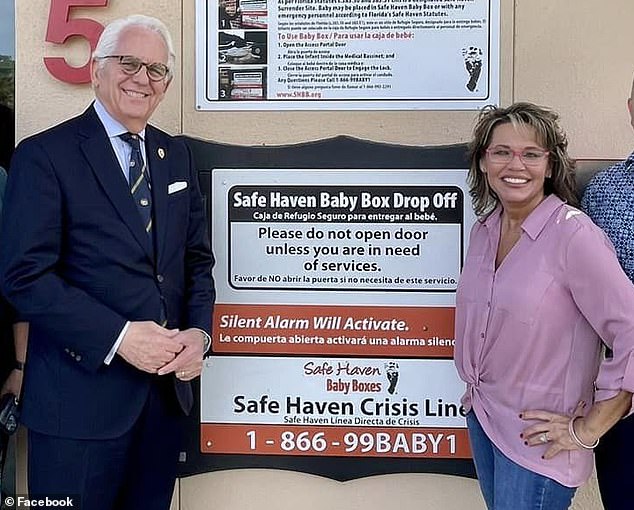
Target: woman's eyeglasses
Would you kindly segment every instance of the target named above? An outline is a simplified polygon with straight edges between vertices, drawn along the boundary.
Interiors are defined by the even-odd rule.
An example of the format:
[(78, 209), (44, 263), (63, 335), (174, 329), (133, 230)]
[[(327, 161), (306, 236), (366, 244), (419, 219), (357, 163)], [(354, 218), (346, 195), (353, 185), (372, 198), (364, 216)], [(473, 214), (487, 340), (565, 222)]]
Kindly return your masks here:
[(499, 164), (509, 164), (516, 155), (525, 166), (535, 166), (540, 164), (548, 155), (550, 151), (546, 151), (537, 149), (527, 149), (519, 151), (516, 151), (506, 147), (493, 147), (485, 150), (491, 162)]

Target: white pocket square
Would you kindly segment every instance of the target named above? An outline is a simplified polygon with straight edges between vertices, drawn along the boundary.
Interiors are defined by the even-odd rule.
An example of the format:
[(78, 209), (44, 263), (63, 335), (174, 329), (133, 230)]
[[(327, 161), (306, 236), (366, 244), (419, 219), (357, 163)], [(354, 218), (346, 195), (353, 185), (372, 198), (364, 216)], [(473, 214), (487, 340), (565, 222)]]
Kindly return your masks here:
[(168, 194), (172, 194), (187, 188), (188, 184), (186, 181), (177, 181), (168, 185)]

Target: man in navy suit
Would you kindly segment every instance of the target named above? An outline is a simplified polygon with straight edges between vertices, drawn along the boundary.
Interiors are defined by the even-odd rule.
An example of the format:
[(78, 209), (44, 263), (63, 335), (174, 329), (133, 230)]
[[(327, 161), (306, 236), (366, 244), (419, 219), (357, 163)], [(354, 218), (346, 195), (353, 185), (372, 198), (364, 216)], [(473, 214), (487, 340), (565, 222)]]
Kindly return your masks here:
[(185, 143), (147, 124), (150, 117), (162, 100), (172, 78), (175, 57), (170, 35), (162, 22), (142, 15), (114, 21), (105, 28), (92, 57), (92, 84), (97, 100), (81, 115), (21, 142), (16, 150), (7, 188), (1, 240), (0, 271), (2, 292), (30, 327), (21, 417), (29, 430), (29, 494), (78, 496), (83, 510), (169, 509), (180, 448), (181, 421), (192, 407), (190, 381), (201, 373), (203, 355), (210, 342), (209, 334), (214, 293), (211, 277), (212, 257), (208, 240), (204, 210), (191, 155)]

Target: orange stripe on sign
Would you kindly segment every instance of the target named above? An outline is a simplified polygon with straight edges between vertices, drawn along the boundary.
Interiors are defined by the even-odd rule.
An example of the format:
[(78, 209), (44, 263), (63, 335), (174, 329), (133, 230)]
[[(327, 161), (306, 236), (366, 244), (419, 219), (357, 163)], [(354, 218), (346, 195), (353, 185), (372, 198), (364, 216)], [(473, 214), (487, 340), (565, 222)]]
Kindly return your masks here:
[(218, 424), (201, 424), (201, 453), (283, 455), (292, 455), (366, 457), (448, 458), (462, 459), (471, 458), (467, 429), (461, 428), (411, 428), (323, 426), (270, 425)]
[(222, 353), (337, 355), (353, 355), (387, 357), (438, 357), (449, 358), (453, 356), (454, 307), (323, 306), (307, 305), (267, 305), (217, 304), (214, 309), (213, 324), (213, 352)]

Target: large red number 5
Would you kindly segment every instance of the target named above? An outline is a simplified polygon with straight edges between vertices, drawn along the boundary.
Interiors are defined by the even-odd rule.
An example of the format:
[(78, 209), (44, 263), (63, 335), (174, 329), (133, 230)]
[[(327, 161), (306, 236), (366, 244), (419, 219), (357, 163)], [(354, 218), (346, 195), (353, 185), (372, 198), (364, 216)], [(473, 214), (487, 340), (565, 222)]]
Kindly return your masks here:
[[(73, 7), (102, 7), (107, 6), (109, 0), (51, 0), (46, 37), (45, 41), (63, 45), (70, 37), (77, 36), (87, 39), (90, 44), (91, 54), (95, 49), (98, 39), (104, 28), (101, 24), (94, 20), (83, 18), (70, 19), (70, 12)], [(90, 82), (90, 60), (82, 67), (69, 66), (64, 57), (44, 57), (44, 63), (50, 74), (59, 80), (68, 83), (80, 84)]]

